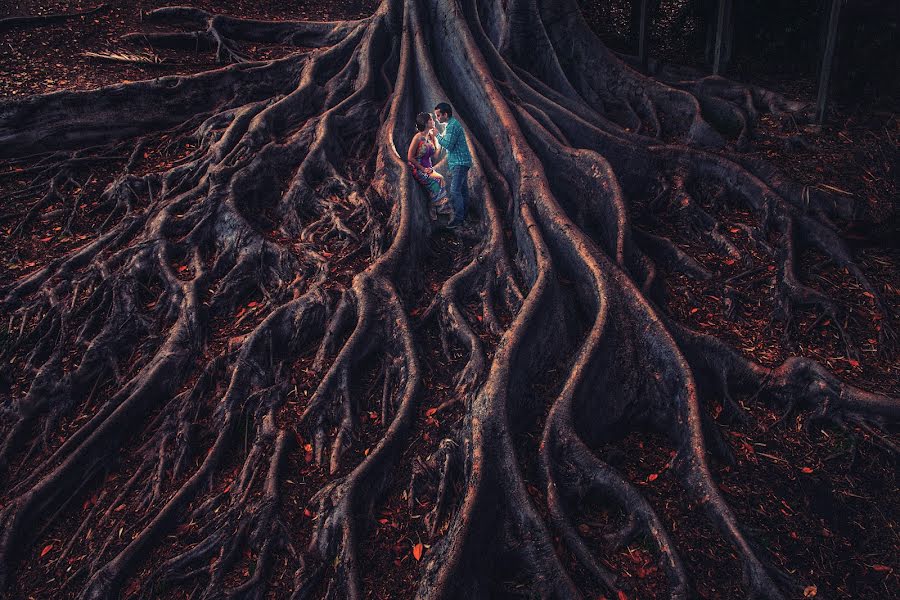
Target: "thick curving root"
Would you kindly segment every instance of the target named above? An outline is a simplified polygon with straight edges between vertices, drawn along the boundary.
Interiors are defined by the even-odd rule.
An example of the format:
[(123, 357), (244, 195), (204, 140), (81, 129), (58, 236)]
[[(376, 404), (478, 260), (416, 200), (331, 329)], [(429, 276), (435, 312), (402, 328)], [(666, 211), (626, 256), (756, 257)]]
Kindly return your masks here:
[[(849, 206), (799, 187), (769, 168), (733, 153), (748, 143), (757, 113), (799, 109), (774, 94), (717, 78), (692, 79), (669, 69), (650, 79), (601, 45), (570, 1), (385, 0), (371, 17), (357, 21), (321, 23), (251, 21), (179, 6), (147, 13), (148, 22), (188, 25), (195, 31), (129, 35), (153, 46), (211, 49), (226, 67), (204, 73), (0, 103), (0, 155), (35, 177), (20, 196), (36, 200), (15, 215), (17, 236), (65, 199), (85, 166), (119, 156), (128, 160), (100, 197), (97, 235), (0, 289), (7, 335), (3, 361), (27, 374), (26, 384), (1, 401), (0, 589), (24, 591), (30, 584), (16, 574), (26, 553), (53, 537), (43, 569), (58, 576), (58, 598), (154, 597), (178, 589), (191, 597), (366, 598), (369, 577), (360, 549), (373, 535), (378, 508), (397, 494), (411, 513), (423, 507), (419, 542), (395, 566), (421, 565), (417, 598), (554, 597), (625, 593), (631, 584), (605, 559), (640, 539), (657, 563), (668, 598), (692, 598), (693, 578), (660, 508), (601, 449), (633, 432), (654, 431), (666, 439), (677, 483), (732, 552), (748, 597), (787, 598), (802, 584), (777, 570), (719, 491), (706, 450), (728, 451), (708, 412), (708, 395), (740, 414), (735, 397), (744, 394), (864, 432), (896, 454), (889, 430), (900, 414), (897, 399), (848, 386), (812, 360), (796, 356), (775, 369), (752, 363), (722, 341), (688, 330), (668, 313), (663, 292), (666, 269), (707, 281), (711, 271), (666, 237), (630, 225), (636, 206), (688, 229), (724, 259), (759, 268), (728, 236), (711, 208), (727, 199), (756, 215), (744, 231), (773, 261), (782, 319), (804, 304), (839, 322), (838, 304), (802, 281), (797, 252), (812, 246), (857, 280), (887, 317), (887, 304), (841, 242), (831, 219), (848, 215)], [(403, 160), (416, 113), (448, 99), (465, 122), (474, 157), (471, 214), (445, 274), (425, 273), (432, 227), (425, 200)], [(139, 156), (159, 138), (191, 150), (167, 167), (138, 175)], [(579, 519), (594, 502), (624, 516), (595, 543)], [(240, 53), (241, 40), (302, 47), (282, 59), (256, 63)], [(423, 359), (443, 354), (452, 371), (424, 376)], [(422, 433), (446, 414), (462, 415), (437, 435)], [(434, 377), (448, 393), (432, 397)]]

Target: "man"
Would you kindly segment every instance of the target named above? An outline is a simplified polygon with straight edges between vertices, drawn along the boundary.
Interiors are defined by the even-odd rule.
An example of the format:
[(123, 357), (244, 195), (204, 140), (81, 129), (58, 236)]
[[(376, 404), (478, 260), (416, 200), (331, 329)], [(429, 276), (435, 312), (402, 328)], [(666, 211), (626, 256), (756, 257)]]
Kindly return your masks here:
[(460, 225), (465, 217), (468, 200), (468, 172), (473, 163), (468, 148), (465, 133), (459, 121), (453, 117), (452, 107), (447, 102), (440, 102), (435, 108), (436, 121), (445, 128), (442, 134), (437, 135), (437, 139), (440, 144), (447, 152), (450, 175), (451, 179), (450, 183), (449, 196), (454, 212), (454, 219), (448, 226), (453, 227)]

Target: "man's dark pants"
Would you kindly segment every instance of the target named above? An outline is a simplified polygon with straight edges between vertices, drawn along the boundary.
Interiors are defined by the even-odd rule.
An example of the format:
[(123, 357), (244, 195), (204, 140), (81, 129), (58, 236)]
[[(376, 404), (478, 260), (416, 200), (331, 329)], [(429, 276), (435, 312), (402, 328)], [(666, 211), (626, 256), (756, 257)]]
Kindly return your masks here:
[(449, 198), (454, 211), (454, 226), (462, 223), (466, 215), (466, 210), (468, 203), (468, 176), (469, 166), (455, 166), (450, 169), (451, 180), (450, 181)]

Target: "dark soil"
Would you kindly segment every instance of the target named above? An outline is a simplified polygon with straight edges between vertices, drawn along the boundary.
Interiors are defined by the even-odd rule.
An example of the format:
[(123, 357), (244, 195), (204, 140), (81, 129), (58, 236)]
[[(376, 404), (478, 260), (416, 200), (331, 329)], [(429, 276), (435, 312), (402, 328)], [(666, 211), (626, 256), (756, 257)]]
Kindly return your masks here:
[[(867, 209), (858, 221), (841, 224), (859, 263), (885, 297), (890, 313), (881, 315), (854, 279), (807, 251), (801, 260), (807, 283), (840, 299), (850, 344), (830, 321), (809, 310), (798, 310), (791, 325), (773, 319), (774, 266), (756, 255), (754, 264), (716, 264), (709, 248), (670, 219), (631, 215), (644, 230), (668, 236), (715, 275), (704, 284), (667, 272), (669, 310), (676, 319), (700, 331), (716, 334), (765, 366), (774, 366), (793, 354), (815, 358), (844, 380), (866, 389), (900, 394), (900, 364), (877, 341), (886, 322), (900, 332), (900, 230), (898, 224), (897, 144), (900, 139), (899, 115), (838, 105), (820, 132), (763, 116), (749, 154), (769, 160), (800, 183), (863, 199)], [(714, 473), (740, 521), (754, 528), (749, 534), (768, 548), (772, 563), (803, 583), (800, 597), (889, 598), (900, 588), (900, 498), (895, 464), (866, 431), (804, 426), (801, 418), (781, 416), (748, 398), (737, 399), (750, 416), (745, 424), (730, 422), (721, 407), (713, 407), (718, 426), (736, 460), (732, 466), (720, 456)], [(133, 31), (154, 31), (140, 22), (140, 12), (168, 4), (163, 2), (108, 0), (109, 9), (59, 25), (22, 27), (0, 33), (0, 97), (89, 89), (114, 83), (217, 68), (213, 53), (166, 51), (157, 65), (96, 61), (82, 52), (124, 49), (117, 38)], [(101, 234), (109, 212), (97, 199), (129, 157), (116, 156), (101, 164), (86, 165), (79, 178), (62, 186), (60, 198), (46, 204), (33, 224), (18, 233), (15, 224), (44, 190), (12, 196), (28, 188), (38, 166), (24, 161), (0, 171), (0, 279), (20, 278)], [(672, 449), (654, 432), (641, 432), (596, 450), (640, 487), (672, 533), (702, 598), (740, 597), (740, 572), (731, 550), (712, 529), (669, 469)], [(379, 505), (377, 521), (361, 547), (365, 587), (372, 598), (410, 597), (419, 577), (418, 565), (432, 543), (424, 523), (431, 499), (409, 497), (409, 477), (398, 477)], [(433, 410), (453, 395), (449, 377), (460, 366), (442, 364), (437, 330), (424, 326), (416, 337), (427, 360), (423, 394), (411, 442), (399, 464), (408, 466), (427, 459), (462, 420), (462, 406), (452, 405), (439, 413)], [(77, 511), (69, 510), (67, 517), (38, 533), (11, 592), (21, 598), (62, 598), (58, 591), (90, 556), (75, 547), (61, 563), (58, 554), (79, 524)], [(205, 0), (190, 4), (212, 11), (253, 18), (329, 20), (365, 16), (377, 2), (302, 1), (295, 3)], [(287, 457), (288, 468), (281, 492), (293, 539), (306, 540), (316, 515), (309, 508), (310, 495), (329, 475), (312, 460), (309, 440), (299, 438)], [(640, 540), (601, 561), (626, 582), (619, 597), (664, 598), (666, 584)], [(429, 295), (467, 257), (469, 248), (452, 235), (436, 236), (425, 287)], [(304, 377), (312, 358), (306, 355), (295, 365), (295, 395), (278, 416), (287, 429), (301, 414), (316, 382)], [(99, 4), (85, 0), (32, 2), (4, 4), (0, 17), (84, 10)], [(127, 516), (139, 499), (126, 493), (98, 537), (114, 548), (131, 539)], [(191, 146), (168, 147), (162, 133), (156, 146), (148, 144), (136, 172), (162, 168), (192, 153)], [(256, 324), (257, 300), (250, 300), (221, 335), (209, 342), (207, 357), (221, 353), (230, 338), (243, 335)], [(131, 469), (126, 464), (117, 475), (97, 474), (102, 492), (79, 495), (71, 500), (86, 515), (98, 502), (98, 494), (118, 495)], [(526, 478), (536, 476), (533, 454), (539, 442), (543, 413), (516, 438)], [(196, 542), (190, 527), (184, 527), (153, 555), (135, 581), (147, 577), (163, 560)], [(343, 468), (347, 470), (367, 454), (380, 426), (378, 414), (372, 411), (354, 441)], [(810, 78), (789, 81), (771, 72), (757, 80), (796, 100), (812, 101)], [(584, 509), (578, 530), (587, 538), (608, 531), (617, 516), (593, 504)], [(747, 299), (726, 319), (722, 282), (752, 270), (735, 285)], [(254, 59), (274, 58), (294, 49), (275, 46), (247, 46), (242, 49)], [(731, 207), (706, 207), (725, 224), (738, 224), (750, 217)], [(245, 555), (234, 567), (237, 579), (249, 577), (254, 557)], [(29, 381), (0, 382), (0, 395), (18, 395)], [(741, 229), (725, 227), (731, 241), (743, 250), (749, 246)], [(280, 581), (291, 574), (277, 571), (268, 597), (284, 598)], [(498, 341), (485, 330), (477, 332), (490, 359)], [(227, 477), (194, 502), (198, 504), (231, 486)], [(356, 386), (379, 393), (379, 383), (362, 374)], [(344, 285), (360, 265), (348, 264), (335, 278)], [(428, 305), (428, 297), (409, 300), (414, 317)], [(535, 394), (553, 394), (557, 381), (551, 376)], [(140, 354), (122, 362), (126, 372), (140, 363)], [(167, 598), (191, 593), (191, 589), (167, 589)], [(546, 503), (534, 492), (533, 501), (541, 514)], [(48, 454), (66, 440), (49, 440)], [(124, 598), (138, 588), (126, 584)], [(0, 326), (0, 344), (9, 334)]]

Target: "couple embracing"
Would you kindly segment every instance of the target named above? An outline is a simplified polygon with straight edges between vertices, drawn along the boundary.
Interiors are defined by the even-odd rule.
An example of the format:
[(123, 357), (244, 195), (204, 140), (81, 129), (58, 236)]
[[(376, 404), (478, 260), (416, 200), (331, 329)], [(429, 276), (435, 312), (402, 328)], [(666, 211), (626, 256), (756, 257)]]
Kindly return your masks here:
[[(407, 157), (414, 179), (422, 185), (429, 197), (431, 219), (436, 220), (443, 215), (447, 220), (449, 228), (453, 228), (463, 223), (468, 202), (468, 172), (472, 164), (464, 130), (458, 120), (454, 118), (451, 106), (445, 102), (440, 102), (435, 108), (434, 116), (428, 113), (419, 113), (416, 118), (417, 131), (410, 144)], [(446, 152), (451, 181), (448, 184), (443, 176), (434, 169), (435, 157), (442, 151)], [(436, 123), (441, 129), (442, 133), (436, 133)]]

